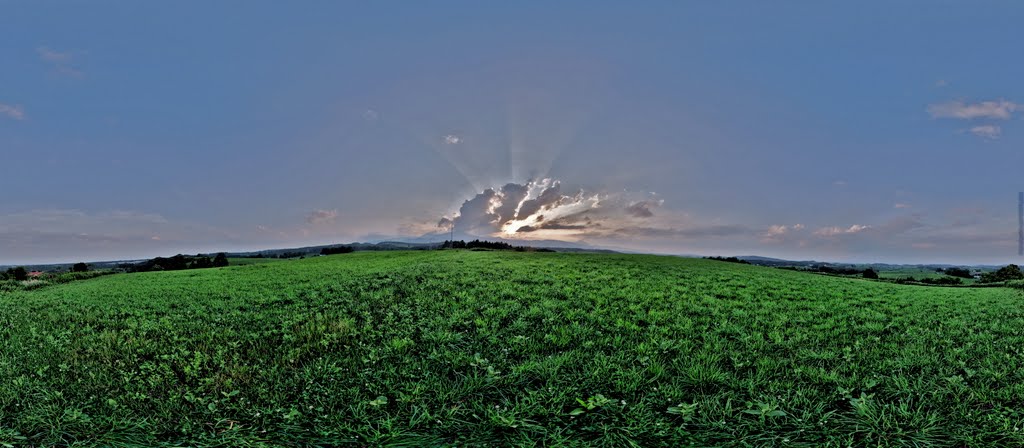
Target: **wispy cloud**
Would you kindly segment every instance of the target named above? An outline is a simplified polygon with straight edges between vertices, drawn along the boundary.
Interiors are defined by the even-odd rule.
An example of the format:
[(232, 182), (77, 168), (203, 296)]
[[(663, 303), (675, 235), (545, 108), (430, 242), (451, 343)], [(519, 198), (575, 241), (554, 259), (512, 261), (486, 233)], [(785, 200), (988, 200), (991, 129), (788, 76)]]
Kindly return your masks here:
[(1021, 105), (1004, 99), (999, 100), (978, 102), (979, 103), (968, 103), (961, 101), (954, 101), (943, 103), (929, 105), (927, 109), (928, 113), (934, 118), (949, 118), (969, 120), (982, 118), (1003, 120), (1010, 119), (1012, 115)]
[(844, 235), (856, 234), (872, 228), (868, 225), (864, 225), (854, 224), (847, 228), (844, 228), (836, 226), (824, 227), (819, 229), (814, 232), (814, 235), (824, 237), (831, 237)]
[(613, 232), (613, 236), (638, 237), (665, 238), (707, 238), (730, 237), (751, 234), (751, 229), (740, 225), (710, 225), (708, 226), (698, 226), (682, 228), (631, 227), (625, 227), (617, 229)]
[(644, 201), (640, 201), (630, 204), (626, 209), (627, 213), (632, 216), (639, 218), (647, 218), (655, 216), (652, 210), (662, 205), (664, 201), (662, 200), (654, 201), (646, 200)]
[(806, 227), (802, 224), (799, 223), (791, 225), (772, 225), (759, 235), (761, 236), (760, 242), (765, 243), (779, 243), (785, 241), (786, 234), (790, 234), (793, 232), (799, 232)]
[(904, 209), (911, 208), (911, 205), (906, 203), (895, 203), (893, 207), (893, 208), (900, 209)]
[(334, 222), (338, 215), (338, 210), (330, 210), (318, 209), (311, 212), (306, 218), (306, 222), (313, 225), (324, 224), (329, 224)]
[(53, 63), (67, 63), (71, 61), (72, 55), (67, 52), (61, 52), (53, 50), (45, 46), (37, 47), (37, 52), (41, 60)]
[(11, 105), (0, 103), (0, 115), (5, 116), (12, 119), (18, 120), (22, 120), (26, 117), (22, 106), (18, 105)]
[(912, 231), (916, 231), (926, 227), (923, 214), (912, 214), (909, 215), (893, 217), (887, 221), (876, 226), (864, 226), (871, 229), (873, 233), (877, 233), (884, 237), (888, 237), (901, 234)]
[(985, 139), (992, 140), (998, 139), (1001, 135), (1001, 127), (997, 125), (978, 125), (980, 126), (975, 126), (969, 129), (969, 132), (977, 136), (981, 137)]
[(80, 77), (84, 75), (82, 71), (74, 67), (74, 55), (70, 52), (64, 52), (55, 50), (46, 46), (40, 46), (35, 49), (40, 60), (48, 64), (59, 74), (72, 77)]

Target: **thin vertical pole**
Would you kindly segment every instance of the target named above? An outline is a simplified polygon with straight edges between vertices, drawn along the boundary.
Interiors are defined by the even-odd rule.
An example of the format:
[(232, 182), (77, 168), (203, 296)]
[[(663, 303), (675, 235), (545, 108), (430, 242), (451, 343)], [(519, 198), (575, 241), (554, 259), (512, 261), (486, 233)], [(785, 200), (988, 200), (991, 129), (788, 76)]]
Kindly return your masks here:
[(1024, 256), (1024, 192), (1019, 192), (1018, 200), (1018, 221), (1019, 225), (1018, 234), (1018, 256)]

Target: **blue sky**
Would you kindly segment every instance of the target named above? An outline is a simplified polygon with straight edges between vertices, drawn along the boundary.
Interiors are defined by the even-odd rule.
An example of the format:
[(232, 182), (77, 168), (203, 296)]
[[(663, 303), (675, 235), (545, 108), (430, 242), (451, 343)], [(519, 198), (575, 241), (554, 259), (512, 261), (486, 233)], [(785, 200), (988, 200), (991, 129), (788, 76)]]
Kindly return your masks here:
[(446, 231), (453, 224), (461, 234), (519, 239), (559, 239), (627, 250), (693, 254), (748, 254), (843, 261), (1002, 263), (1016, 258), (1016, 192), (1024, 189), (1023, 63), (1017, 58), (1024, 8), (1013, 2), (858, 2), (849, 4), (738, 2), (646, 2), (642, 4), (577, 2), (489, 5), (476, 2), (383, 3), (311, 2), (294, 9), (270, 2), (81, 3), (40, 1), (0, 5), (0, 264), (77, 261), (414, 237)]

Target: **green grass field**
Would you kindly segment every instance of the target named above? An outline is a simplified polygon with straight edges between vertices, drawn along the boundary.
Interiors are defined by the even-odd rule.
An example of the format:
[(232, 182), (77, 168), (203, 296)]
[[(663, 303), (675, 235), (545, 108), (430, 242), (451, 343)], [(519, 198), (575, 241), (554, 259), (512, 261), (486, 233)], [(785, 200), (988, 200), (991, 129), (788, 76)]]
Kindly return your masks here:
[(894, 278), (912, 277), (918, 279), (923, 279), (927, 278), (936, 279), (947, 277), (944, 273), (937, 272), (931, 269), (907, 267), (906, 268), (883, 270), (878, 272), (880, 278)]
[[(955, 278), (933, 270), (924, 268), (917, 268), (907, 267), (907, 268), (884, 270), (878, 272), (879, 278), (887, 280), (893, 280), (911, 278), (918, 280), (931, 279), (935, 280), (942, 279), (951, 279)], [(962, 278), (956, 277), (964, 286), (977, 285), (978, 281), (972, 278)]]
[(331, 446), (482, 446), (1022, 446), (1024, 441), (1024, 298), (1018, 290), (907, 286), (694, 259), (653, 256), (450, 251), (369, 252), (214, 269), (113, 275), (26, 291), (0, 292), (0, 445)]
[[(949, 278), (946, 274), (925, 268), (904, 267), (904, 268), (884, 270), (878, 272), (880, 278), (885, 279), (894, 279), (910, 277), (917, 279), (934, 279)], [(970, 285), (976, 283), (975, 279), (960, 278), (964, 285)]]
[(229, 266), (242, 266), (260, 264), (279, 262), (285, 260), (274, 258), (229, 258)]

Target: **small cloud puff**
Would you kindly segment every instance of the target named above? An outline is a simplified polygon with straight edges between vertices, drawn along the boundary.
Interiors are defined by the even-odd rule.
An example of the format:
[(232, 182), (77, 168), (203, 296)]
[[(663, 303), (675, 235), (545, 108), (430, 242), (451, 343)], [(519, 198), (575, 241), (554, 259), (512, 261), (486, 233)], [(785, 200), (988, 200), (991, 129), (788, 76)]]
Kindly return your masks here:
[(969, 129), (969, 132), (979, 137), (989, 140), (993, 140), (998, 139), (1001, 135), (1001, 127), (996, 125), (978, 125), (980, 126), (975, 126)]
[(74, 77), (81, 77), (84, 73), (72, 66), (74, 57), (72, 53), (57, 51), (45, 46), (39, 46), (36, 50), (40, 60), (51, 65), (54, 70), (59, 74)]
[(0, 115), (2, 115), (15, 120), (23, 120), (25, 116), (22, 106), (18, 105), (11, 105), (0, 103)]
[(977, 103), (966, 103), (962, 101), (953, 101), (945, 103), (928, 105), (927, 112), (934, 118), (949, 118), (971, 120), (980, 118), (995, 119), (1001, 119), (1005, 120), (1011, 118), (1013, 112), (1020, 108), (1019, 104), (1003, 99), (992, 101), (985, 101)]
[(862, 232), (871, 228), (871, 226), (854, 224), (847, 228), (843, 228), (835, 226), (825, 227), (819, 229), (814, 232), (815, 236), (830, 237), (845, 235), (856, 234)]
[(803, 224), (798, 223), (791, 225), (770, 225), (767, 230), (761, 233), (761, 242), (766, 243), (773, 243), (782, 242), (784, 236), (788, 233), (796, 231), (800, 231), (805, 228)]

